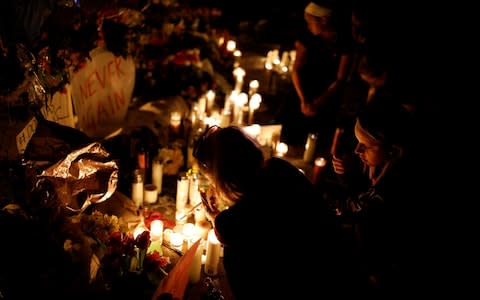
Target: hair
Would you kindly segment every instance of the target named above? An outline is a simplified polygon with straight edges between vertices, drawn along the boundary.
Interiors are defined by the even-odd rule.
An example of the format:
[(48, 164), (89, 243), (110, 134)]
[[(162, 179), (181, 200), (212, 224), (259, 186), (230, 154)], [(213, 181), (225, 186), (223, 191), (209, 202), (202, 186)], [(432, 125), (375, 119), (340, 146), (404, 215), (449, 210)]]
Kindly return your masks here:
[(409, 140), (411, 137), (413, 122), (412, 124), (411, 116), (402, 106), (394, 103), (376, 103), (367, 106), (357, 114), (357, 120), (361, 127), (373, 137), (388, 147), (394, 145), (405, 147), (407, 145)]
[(264, 160), (263, 153), (258, 143), (244, 132), (241, 128), (234, 126), (224, 128), (216, 127), (209, 128), (197, 142), (195, 146), (194, 156), (199, 163), (200, 170), (210, 176), (211, 179), (219, 196), (230, 201), (236, 201), (251, 189), (255, 181), (255, 177), (263, 166)]

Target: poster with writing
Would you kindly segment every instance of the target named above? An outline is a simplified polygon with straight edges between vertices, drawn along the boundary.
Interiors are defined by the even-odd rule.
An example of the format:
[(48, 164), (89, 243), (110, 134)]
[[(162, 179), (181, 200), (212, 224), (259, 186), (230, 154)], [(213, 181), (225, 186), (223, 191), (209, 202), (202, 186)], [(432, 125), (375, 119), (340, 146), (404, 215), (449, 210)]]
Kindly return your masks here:
[(55, 122), (62, 125), (70, 127), (75, 128), (75, 123), (71, 95), (71, 85), (66, 85), (64, 89), (55, 93), (47, 102), (41, 109), (42, 114), (47, 120)]
[(114, 131), (121, 127), (122, 123), (125, 119), (131, 99), (133, 91), (135, 79), (135, 65), (132, 58), (125, 59), (119, 56), (115, 56), (110, 52), (102, 48), (92, 49), (91, 58), (87, 65), (73, 75), (71, 80), (72, 90), (72, 95), (74, 106), (78, 119), (78, 128), (92, 138), (103, 138)]

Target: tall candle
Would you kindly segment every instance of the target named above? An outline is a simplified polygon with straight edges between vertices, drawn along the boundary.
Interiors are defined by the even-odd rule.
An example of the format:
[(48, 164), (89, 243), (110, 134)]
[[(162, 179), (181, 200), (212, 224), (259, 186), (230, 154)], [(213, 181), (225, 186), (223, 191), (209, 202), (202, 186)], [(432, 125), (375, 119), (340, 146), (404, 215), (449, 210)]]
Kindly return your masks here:
[(202, 256), (204, 247), (202, 243), (201, 242), (196, 250), (195, 254), (190, 266), (189, 273), (189, 282), (195, 284), (199, 282), (201, 278), (201, 277)]
[(189, 177), (189, 191), (188, 196), (189, 194), (189, 202), (192, 207), (196, 206), (197, 204), (201, 202), (201, 198), (199, 190), (199, 174), (194, 172)]
[(306, 162), (311, 162), (313, 161), (316, 149), (317, 135), (318, 134), (313, 133), (309, 133), (308, 136), (305, 147), (304, 155), (303, 160)]
[(220, 251), (221, 245), (215, 234), (214, 229), (211, 229), (208, 234), (208, 240), (206, 252), (205, 273), (208, 275), (213, 276), (217, 274), (218, 272), (218, 265), (220, 257)]
[(177, 184), (176, 203), (176, 207), (177, 211), (184, 209), (188, 201), (189, 183), (189, 179), (185, 173), (182, 173), (177, 180)]
[(249, 87), (249, 95), (251, 96), (256, 93), (259, 87), (259, 81), (257, 80), (252, 80), (251, 82), (250, 80)]
[(163, 164), (160, 158), (156, 158), (153, 160), (152, 167), (152, 182), (157, 188), (157, 193), (161, 195), (162, 190), (163, 180)]
[(131, 198), (135, 204), (138, 209), (141, 205), (142, 206), (144, 198), (144, 185), (142, 176), (140, 172), (135, 172), (133, 176), (134, 176), (132, 183)]
[(212, 110), (214, 106), (215, 96), (216, 95), (214, 91), (212, 90), (208, 90), (206, 94), (207, 104), (207, 111), (210, 115), (212, 112)]
[(248, 122), (249, 124), (253, 124), (254, 120), (254, 111), (258, 109), (259, 108), (262, 101), (262, 98), (260, 94), (256, 93), (254, 93), (251, 97), (249, 103), (249, 118)]

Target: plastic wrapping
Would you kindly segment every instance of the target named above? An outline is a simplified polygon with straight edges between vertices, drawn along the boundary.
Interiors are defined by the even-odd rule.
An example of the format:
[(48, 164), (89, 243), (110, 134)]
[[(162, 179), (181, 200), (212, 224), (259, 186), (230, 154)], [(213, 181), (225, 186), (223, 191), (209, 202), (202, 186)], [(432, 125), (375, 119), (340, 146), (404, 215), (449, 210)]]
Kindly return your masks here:
[(95, 142), (88, 145), (67, 155), (64, 159), (42, 172), (40, 178), (46, 178), (52, 182), (59, 198), (67, 208), (76, 211), (84, 211), (91, 203), (100, 203), (105, 201), (110, 198), (117, 188), (118, 178), (118, 167), (116, 161), (107, 161), (109, 154), (100, 143)]

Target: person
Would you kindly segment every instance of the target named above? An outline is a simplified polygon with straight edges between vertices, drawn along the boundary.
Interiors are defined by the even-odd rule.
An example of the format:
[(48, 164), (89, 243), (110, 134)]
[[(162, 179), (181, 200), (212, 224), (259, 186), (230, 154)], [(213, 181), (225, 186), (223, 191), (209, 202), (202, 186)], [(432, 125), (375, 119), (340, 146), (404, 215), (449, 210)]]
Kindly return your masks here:
[[(351, 195), (340, 210), (342, 221), (351, 225), (351, 233), (354, 240), (354, 251), (359, 263), (358, 267), (361, 271), (363, 292), (378, 296), (388, 296), (408, 281), (406, 273), (408, 257), (412, 252), (411, 234), (413, 221), (411, 217), (416, 205), (414, 201), (419, 182), (413, 167), (415, 161), (414, 152), (415, 146), (411, 116), (402, 106), (398, 105), (382, 103), (368, 105), (357, 114), (354, 132), (358, 141), (355, 151), (363, 165), (368, 181), (363, 190), (355, 195)], [(344, 175), (349, 172), (340, 158), (334, 157), (332, 162), (335, 172)]]
[[(308, 30), (297, 38), (295, 42), (296, 58), (292, 68), (291, 77), (294, 88), (300, 102), (301, 113), (306, 117), (305, 122), (309, 132), (316, 132), (321, 136), (320, 141), (330, 142), (335, 128), (335, 116), (340, 104), (339, 97), (345, 81), (350, 60), (348, 37), (345, 28), (349, 21), (342, 17), (340, 10), (332, 3), (318, 4), (312, 1), (305, 7), (304, 16)], [(319, 149), (324, 150), (320, 142)]]
[[(285, 160), (275, 157), (266, 159), (256, 141), (247, 135), (239, 127), (232, 126), (224, 128), (211, 127), (197, 140), (193, 153), (201, 171), (209, 181), (212, 192), (206, 198), (207, 216), (212, 222), (216, 235), (225, 248), (223, 261), (227, 278), (233, 294), (237, 300), (248, 299), (278, 299), (282, 298), (305, 299), (321, 292), (334, 292), (334, 287), (328, 283), (336, 278), (333, 274), (330, 257), (334, 255), (331, 231), (327, 206), (316, 193), (312, 184), (302, 172)], [(312, 248), (314, 239), (316, 244), (321, 243), (321, 247)], [(227, 209), (219, 209), (222, 203), (226, 203)], [(313, 271), (315, 276), (309, 276)]]

